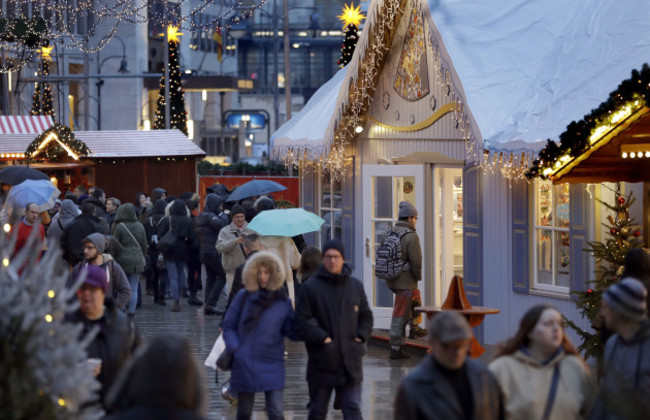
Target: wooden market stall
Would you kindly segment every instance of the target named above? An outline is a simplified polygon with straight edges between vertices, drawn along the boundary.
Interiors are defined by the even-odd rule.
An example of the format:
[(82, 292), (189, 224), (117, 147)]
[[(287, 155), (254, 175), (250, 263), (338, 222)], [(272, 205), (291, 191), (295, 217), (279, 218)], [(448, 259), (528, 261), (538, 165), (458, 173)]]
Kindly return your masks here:
[(106, 191), (107, 195), (116, 197), (121, 200), (132, 202), (138, 192), (150, 193), (153, 188), (161, 187), (176, 195), (186, 191), (197, 191), (196, 162), (206, 154), (179, 130), (140, 131), (136, 130), (112, 131), (73, 131), (59, 124), (55, 124), (35, 137), (34, 134), (0, 134), (0, 159), (9, 164), (27, 164), (47, 173), (62, 191), (72, 190), (76, 185), (97, 186)]

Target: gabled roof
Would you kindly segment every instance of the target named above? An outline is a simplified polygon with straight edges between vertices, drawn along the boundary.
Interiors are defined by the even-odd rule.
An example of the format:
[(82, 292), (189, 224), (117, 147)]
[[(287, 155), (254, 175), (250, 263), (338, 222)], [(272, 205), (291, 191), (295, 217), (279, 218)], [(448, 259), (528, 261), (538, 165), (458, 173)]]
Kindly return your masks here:
[[(173, 130), (157, 130), (147, 131), (133, 130), (111, 131), (75, 131), (74, 134), (77, 139), (85, 143), (91, 152), (87, 158), (134, 158), (180, 156), (204, 156), (205, 152), (178, 130)], [(32, 134), (8, 134), (0, 136), (0, 153), (23, 153), (36, 136)]]
[[(283, 157), (290, 153), (294, 159), (306, 158), (310, 160), (320, 158), (326, 158), (333, 148), (340, 156), (346, 144), (356, 137), (355, 128), (365, 114), (371, 101), (408, 0), (373, 0), (368, 7), (367, 18), (350, 63), (319, 89), (302, 110), (283, 126), (272, 136), (274, 155)], [(480, 132), (465, 101), (462, 85), (440, 35), (427, 9), (425, 8), (428, 23), (439, 48), (440, 63), (432, 64), (439, 66), (443, 74), (447, 72), (454, 95), (463, 104), (464, 120), (469, 121), (471, 136), (474, 141), (481, 145)]]

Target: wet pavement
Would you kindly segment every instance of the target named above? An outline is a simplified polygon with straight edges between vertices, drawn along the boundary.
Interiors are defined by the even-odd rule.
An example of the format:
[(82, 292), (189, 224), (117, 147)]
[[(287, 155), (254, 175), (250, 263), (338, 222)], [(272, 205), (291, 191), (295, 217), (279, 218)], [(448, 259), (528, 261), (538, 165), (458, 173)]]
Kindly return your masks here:
[[(196, 355), (204, 368), (208, 390), (208, 419), (236, 419), (236, 408), (221, 397), (221, 385), (216, 384), (214, 370), (203, 365), (218, 335), (218, 329), (221, 319), (217, 316), (204, 316), (201, 307), (189, 306), (183, 298), (181, 312), (177, 313), (170, 312), (171, 305), (163, 306), (154, 305), (152, 296), (144, 296), (144, 304), (136, 313), (135, 321), (144, 340), (163, 333), (177, 333), (189, 338)], [(387, 420), (393, 418), (393, 401), (398, 386), (403, 377), (419, 362), (420, 358), (414, 355), (411, 359), (394, 361), (388, 358), (388, 350), (382, 347), (370, 345), (364, 361), (364, 378), (362, 396), (362, 409), (364, 420)], [(308, 419), (306, 406), (308, 399), (307, 383), (305, 377), (307, 357), (304, 344), (297, 342), (288, 342), (287, 348), (288, 356), (286, 363), (286, 387), (284, 391), (284, 411), (286, 420)], [(253, 418), (258, 420), (267, 419), (264, 409), (264, 394), (257, 394)], [(342, 419), (341, 412), (333, 410), (330, 403), (329, 419)], [(220, 373), (220, 380), (227, 379), (228, 373)]]

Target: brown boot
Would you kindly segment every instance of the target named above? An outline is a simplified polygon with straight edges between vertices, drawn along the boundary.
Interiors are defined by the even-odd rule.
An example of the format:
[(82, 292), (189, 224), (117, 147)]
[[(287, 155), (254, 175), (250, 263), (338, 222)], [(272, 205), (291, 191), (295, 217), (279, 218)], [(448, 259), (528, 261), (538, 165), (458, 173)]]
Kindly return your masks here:
[(181, 307), (180, 302), (179, 300), (175, 300), (173, 305), (171, 309), (171, 312), (179, 312), (181, 311)]

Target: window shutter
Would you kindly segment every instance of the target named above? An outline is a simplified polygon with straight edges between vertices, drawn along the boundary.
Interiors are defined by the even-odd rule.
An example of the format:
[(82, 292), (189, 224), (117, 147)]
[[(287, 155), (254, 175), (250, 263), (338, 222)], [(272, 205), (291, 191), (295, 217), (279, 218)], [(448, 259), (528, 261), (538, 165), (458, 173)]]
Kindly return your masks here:
[(464, 188), (463, 201), (464, 269), (464, 283), (468, 299), (472, 305), (478, 306), (482, 306), (482, 277), (483, 273), (482, 260), (483, 255), (482, 248), (482, 183), (481, 168), (472, 164), (464, 167), (464, 175), (463, 184)]
[(530, 267), (529, 236), (530, 232), (529, 221), (529, 183), (525, 180), (519, 180), (512, 183), (512, 261), (513, 291), (521, 293), (529, 293), (530, 283)]
[(584, 184), (576, 184), (570, 186), (570, 225), (569, 229), (570, 237), (570, 264), (571, 290), (579, 291), (583, 291), (590, 278), (589, 265), (589, 253), (583, 250), (587, 248), (589, 224), (589, 197)]
[(341, 187), (342, 199), (342, 215), (341, 219), (342, 227), (342, 240), (346, 253), (346, 261), (354, 270), (355, 253), (354, 232), (354, 210), (355, 188), (355, 173), (354, 156), (346, 161)]
[[(308, 171), (305, 173), (301, 174), (300, 185), (301, 183), (301, 199), (302, 207), (306, 210), (317, 214), (316, 201), (317, 183), (319, 179), (317, 171)], [(317, 232), (310, 232), (303, 235), (306, 242), (311, 245), (320, 247), (317, 243)]]
[[(483, 208), (482, 197), (482, 173), (480, 168), (472, 163), (464, 167), (463, 180), (463, 247), (464, 285), (468, 301), (474, 306), (483, 306), (483, 278), (482, 225)], [(483, 342), (483, 323), (473, 329), (475, 336), (479, 342)]]

